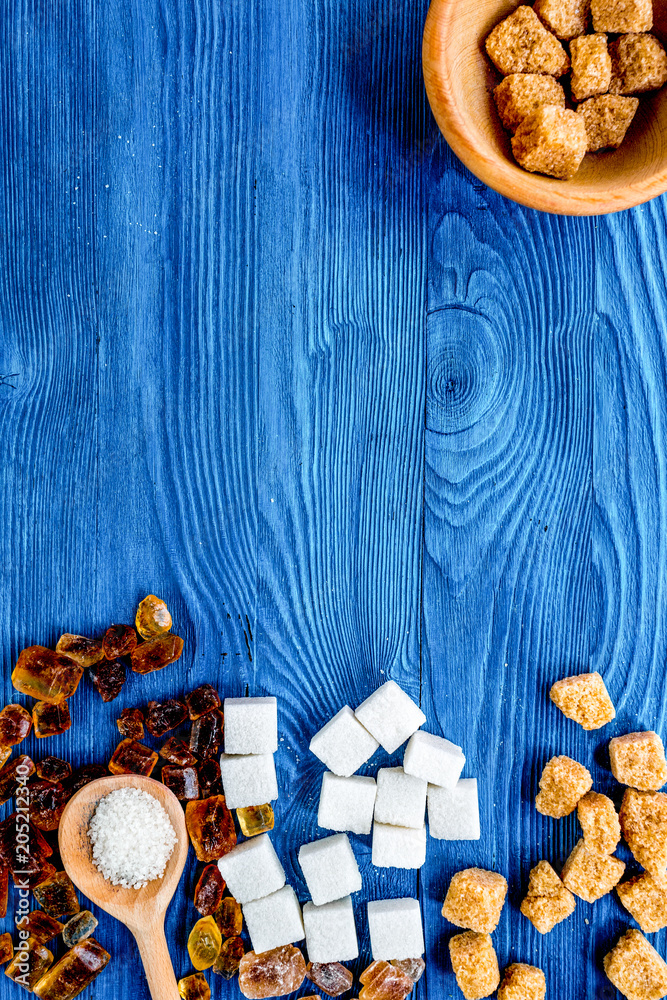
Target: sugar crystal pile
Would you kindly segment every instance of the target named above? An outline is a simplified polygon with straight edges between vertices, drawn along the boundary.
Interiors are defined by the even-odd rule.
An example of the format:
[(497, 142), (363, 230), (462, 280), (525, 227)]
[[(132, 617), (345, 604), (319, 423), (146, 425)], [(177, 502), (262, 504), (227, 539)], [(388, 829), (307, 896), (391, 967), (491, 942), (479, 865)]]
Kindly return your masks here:
[(155, 797), (135, 787), (125, 787), (113, 791), (100, 800), (90, 821), (88, 833), (92, 848), (93, 861), (102, 875), (114, 885), (137, 889), (162, 876), (177, 842), (177, 837), (167, 814)]

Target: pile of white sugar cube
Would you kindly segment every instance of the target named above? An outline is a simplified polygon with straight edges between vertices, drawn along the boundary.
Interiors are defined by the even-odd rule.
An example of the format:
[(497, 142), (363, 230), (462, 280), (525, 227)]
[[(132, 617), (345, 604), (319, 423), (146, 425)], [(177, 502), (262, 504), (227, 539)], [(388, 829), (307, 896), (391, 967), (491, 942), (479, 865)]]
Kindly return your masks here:
[[(393, 681), (386, 682), (355, 710), (345, 705), (311, 740), (310, 749), (326, 766), (319, 799), (318, 826), (336, 833), (300, 847), (298, 858), (312, 900), (301, 907), (267, 833), (244, 841), (217, 862), (231, 894), (240, 904), (255, 953), (305, 940), (311, 963), (349, 962), (359, 956), (352, 895), (363, 888), (359, 867), (347, 834), (372, 835), (372, 864), (378, 867), (420, 869), (426, 858), (426, 807), (431, 837), (448, 840), (474, 840), (480, 837), (476, 778), (460, 778), (466, 760), (461, 748), (443, 738), (419, 730), (426, 719), (418, 705)], [(228, 808), (262, 805), (279, 797), (273, 755), (277, 747), (277, 704), (275, 698), (225, 699), (224, 753), (220, 761), (223, 786)], [(396, 960), (421, 957), (425, 947), (418, 899), (402, 898), (368, 901), (367, 914), (373, 960)], [(376, 779), (356, 774), (380, 746), (391, 755), (407, 740), (402, 767), (379, 768)]]

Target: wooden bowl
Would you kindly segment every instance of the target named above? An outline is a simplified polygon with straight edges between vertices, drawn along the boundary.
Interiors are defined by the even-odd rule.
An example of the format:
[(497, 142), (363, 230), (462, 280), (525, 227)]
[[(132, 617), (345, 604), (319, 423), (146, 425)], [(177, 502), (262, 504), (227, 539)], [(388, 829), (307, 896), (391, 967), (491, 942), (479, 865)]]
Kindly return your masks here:
[[(667, 86), (657, 92), (641, 96), (639, 108), (622, 146), (617, 150), (587, 155), (574, 179), (563, 181), (523, 171), (513, 160), (509, 135), (502, 127), (491, 92), (501, 78), (484, 52), (484, 41), (494, 26), (520, 5), (514, 0), (476, 0), (475, 4), (457, 0), (432, 0), (425, 26), (423, 44), (423, 70), (429, 102), (441, 132), (457, 156), (484, 183), (509, 198), (531, 208), (562, 215), (597, 215), (623, 210), (649, 200), (667, 190)], [(667, 38), (667, 3), (654, 3), (654, 32), (664, 44)]]

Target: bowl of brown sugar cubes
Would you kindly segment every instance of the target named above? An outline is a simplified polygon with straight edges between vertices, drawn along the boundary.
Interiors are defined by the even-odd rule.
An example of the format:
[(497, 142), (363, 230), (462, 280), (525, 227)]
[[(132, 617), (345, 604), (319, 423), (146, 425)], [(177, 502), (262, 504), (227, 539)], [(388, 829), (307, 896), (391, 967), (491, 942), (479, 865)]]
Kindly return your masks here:
[(644, 202), (667, 191), (667, 2), (663, 0), (537, 0), (530, 4), (507, 0), (432, 0), (424, 31), (423, 63), (426, 88), (435, 119), (452, 150), (479, 179), (501, 194), (531, 208), (563, 215), (596, 215), (619, 211)]

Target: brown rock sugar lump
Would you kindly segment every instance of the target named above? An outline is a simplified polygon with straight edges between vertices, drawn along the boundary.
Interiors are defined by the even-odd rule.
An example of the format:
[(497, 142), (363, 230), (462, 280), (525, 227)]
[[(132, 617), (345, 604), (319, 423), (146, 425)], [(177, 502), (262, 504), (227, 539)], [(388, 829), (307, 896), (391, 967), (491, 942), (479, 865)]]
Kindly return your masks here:
[(69, 698), (75, 691), (83, 673), (83, 668), (73, 660), (62, 654), (41, 646), (34, 646), (24, 649), (20, 654), (12, 675), (12, 682), (16, 690), (39, 701), (55, 704)]
[(450, 958), (457, 982), (466, 1000), (481, 1000), (491, 995), (498, 986), (500, 981), (499, 969), (496, 955), (490, 935), (468, 931), (450, 938), (449, 945)]
[(12, 958), (14, 951), (13, 943), (11, 935), (8, 931), (0, 935), (0, 965), (7, 963)]
[(268, 803), (262, 805), (239, 808), (236, 809), (237, 820), (242, 833), (246, 837), (253, 837), (272, 830), (274, 827), (275, 818), (272, 806)]
[(236, 844), (236, 832), (232, 816), (226, 806), (224, 796), (217, 795), (187, 803), (185, 816), (188, 833), (198, 859), (203, 862), (209, 863), (218, 859), (230, 851)]
[(218, 761), (212, 758), (207, 758), (197, 767), (200, 792), (200, 798), (206, 798), (215, 795), (222, 794), (221, 770)]
[(588, 140), (588, 152), (595, 152), (607, 148), (617, 148), (622, 144), (639, 105), (638, 98), (607, 94), (583, 102), (577, 109), (584, 119)]
[(6, 747), (18, 745), (29, 735), (33, 723), (31, 715), (26, 709), (19, 705), (12, 704), (4, 707), (0, 712), (0, 745)]
[(184, 703), (176, 699), (170, 699), (163, 702), (149, 701), (145, 715), (145, 721), (146, 727), (151, 735), (158, 738), (180, 725), (187, 717), (187, 709)]
[(116, 722), (117, 727), (120, 733), (125, 737), (138, 740), (144, 737), (144, 717), (142, 711), (136, 708), (127, 708), (122, 710), (120, 715)]
[(632, 733), (612, 739), (609, 744), (609, 753), (612, 772), (617, 781), (642, 791), (656, 791), (664, 785), (667, 780), (667, 764), (662, 739), (655, 733), (650, 731)]
[(562, 87), (553, 77), (536, 74), (524, 74), (518, 73), (507, 76), (494, 90), (494, 97), (500, 118), (506, 128), (514, 133), (525, 117), (543, 105), (565, 106), (565, 95)]
[(10, 746), (4, 746), (0, 745), (0, 769), (2, 769), (7, 761), (11, 756), (13, 748)]
[(62, 785), (40, 780), (32, 782), (29, 787), (29, 809), (31, 822), (39, 829), (45, 831), (53, 831), (58, 829), (60, 819), (68, 800), (68, 796)]
[(620, 880), (625, 870), (625, 863), (608, 855), (596, 853), (587, 849), (582, 838), (575, 846), (565, 863), (562, 873), (562, 880), (565, 887), (584, 901), (592, 903), (604, 896), (614, 888)]
[(196, 800), (199, 796), (199, 785), (197, 772), (195, 768), (191, 767), (182, 768), (174, 765), (165, 765), (162, 770), (161, 775), (161, 780), (176, 796), (179, 800), (183, 801)]
[(226, 883), (221, 874), (217, 865), (213, 863), (206, 866), (203, 870), (196, 885), (194, 895), (194, 906), (202, 916), (213, 915), (220, 905), (226, 887)]
[(667, 965), (642, 934), (637, 929), (631, 929), (620, 938), (616, 945), (604, 958), (604, 969), (607, 976), (614, 986), (629, 1000), (661, 1000), (667, 993)]
[(40, 701), (33, 708), (32, 714), (35, 737), (39, 739), (62, 734), (71, 728), (71, 717), (69, 708), (66, 702), (56, 704)]
[(622, 833), (636, 861), (651, 874), (662, 874), (667, 867), (667, 794), (658, 792), (641, 792), (629, 787), (625, 793), (621, 806), (619, 817)]
[(573, 812), (579, 801), (591, 789), (592, 781), (590, 773), (584, 766), (566, 756), (557, 756), (548, 761), (543, 770), (539, 783), (540, 789), (535, 802), (538, 812), (556, 818), (561, 818)]
[(66, 952), (36, 984), (34, 990), (36, 996), (43, 1000), (71, 1000), (84, 990), (102, 971), (110, 960), (110, 955), (94, 938), (89, 937)]
[(576, 904), (575, 897), (563, 884), (551, 865), (545, 861), (540, 861), (530, 872), (527, 894), (520, 906), (522, 914), (528, 918), (539, 933), (545, 934), (551, 931), (555, 925), (563, 921), (574, 911)]
[(574, 111), (547, 105), (532, 113), (523, 120), (511, 142), (513, 152), (518, 164), (527, 171), (539, 173), (565, 180), (571, 179), (576, 173), (587, 150), (587, 137), (584, 123)]
[(80, 907), (74, 886), (65, 871), (58, 871), (48, 879), (35, 886), (33, 890), (36, 899), (44, 911), (50, 916), (57, 918), (64, 916), (71, 916), (79, 912)]
[(340, 963), (307, 963), (307, 977), (312, 982), (324, 993), (332, 997), (336, 997), (352, 988), (353, 978), (353, 973)]
[(62, 932), (64, 925), (58, 920), (50, 916), (43, 911), (39, 910), (35, 910), (30, 912), (26, 918), (20, 924), (20, 928), (29, 931), (30, 935), (43, 944), (47, 943)]
[(573, 99), (578, 102), (593, 96), (607, 93), (611, 82), (612, 62), (608, 50), (606, 35), (598, 33), (584, 36), (574, 39), (570, 44), (570, 50), (572, 66), (571, 81), (571, 91)]
[(122, 658), (104, 661), (90, 668), (89, 673), (93, 685), (104, 702), (112, 701), (119, 695), (126, 681), (126, 668)]
[(136, 648), (131, 655), (131, 665), (134, 672), (144, 674), (162, 669), (179, 659), (183, 650), (183, 639), (171, 633), (165, 633), (143, 643)]
[(507, 881), (501, 874), (477, 868), (461, 870), (452, 877), (442, 909), (442, 915), (453, 924), (476, 931), (483, 934), (492, 932), (497, 926), (507, 893)]
[(128, 625), (121, 624), (117, 625), (111, 625), (107, 630), (103, 638), (103, 646), (105, 657), (110, 660), (116, 659), (125, 656), (129, 656), (137, 646), (137, 636), (133, 627)]
[(159, 751), (160, 756), (171, 763), (183, 767), (197, 765), (197, 757), (192, 752), (184, 741), (174, 737), (166, 741)]
[(70, 778), (65, 780), (63, 783), (70, 798), (87, 784), (99, 778), (107, 775), (107, 769), (101, 765), (92, 764), (82, 766), (75, 771)]
[(17, 948), (12, 959), (5, 969), (5, 975), (31, 993), (37, 983), (53, 963), (53, 955), (51, 951), (33, 937), (30, 937)]
[(172, 617), (165, 602), (154, 595), (148, 595), (141, 602), (138, 607), (135, 620), (135, 626), (138, 633), (146, 640), (153, 638), (169, 631), (172, 625)]
[(590, 0), (536, 0), (533, 8), (535, 12), (546, 26), (557, 38), (567, 40), (583, 34), (587, 29), (590, 18)]
[(609, 45), (609, 50), (612, 60), (612, 77), (609, 93), (625, 95), (637, 94), (659, 89), (667, 80), (667, 55), (664, 48), (657, 38), (649, 34), (629, 34), (620, 37)]
[(292, 945), (287, 945), (258, 954), (252, 951), (242, 957), (239, 967), (239, 987), (242, 994), (250, 1000), (261, 1000), (265, 998), (282, 996), (295, 991), (300, 987), (306, 975), (306, 963), (300, 950)]
[(486, 41), (486, 51), (493, 63), (503, 75), (518, 73), (529, 73), (546, 74), (557, 77), (563, 75), (569, 68), (569, 58), (563, 47), (556, 37), (544, 27), (531, 7), (524, 5), (517, 8), (512, 14), (497, 25), (489, 35)]
[(222, 744), (224, 727), (224, 717), (222, 711), (214, 710), (195, 720), (192, 725), (190, 737), (190, 750), (201, 758), (205, 758), (217, 755)]
[(498, 990), (497, 1000), (545, 1000), (546, 994), (546, 982), (544, 972), (537, 967), (522, 963), (515, 963), (505, 969), (502, 982)]
[(6, 917), (8, 905), (9, 881), (9, 870), (7, 866), (1, 863), (0, 864), (0, 917)]
[(202, 973), (195, 973), (178, 981), (178, 989), (180, 997), (184, 1000), (210, 1000), (211, 995), (211, 991), (206, 979)]
[(108, 767), (110, 772), (114, 774), (125, 774), (134, 773), (146, 776), (150, 776), (158, 760), (158, 754), (139, 742), (130, 739), (126, 739), (119, 743), (110, 760)]
[(42, 779), (56, 784), (64, 781), (70, 777), (72, 773), (71, 765), (65, 761), (53, 756), (48, 756), (35, 764), (35, 770), (38, 776)]
[(418, 982), (425, 970), (425, 961), (421, 958), (393, 960), (389, 963), (399, 969), (411, 978), (414, 983)]
[(84, 668), (88, 668), (104, 659), (105, 655), (102, 640), (94, 640), (84, 636), (66, 633), (61, 635), (56, 645), (56, 652), (64, 654)]
[(652, 0), (591, 0), (591, 10), (594, 32), (624, 33), (649, 32), (653, 25), (653, 17)]
[(21, 754), (5, 765), (0, 772), (0, 804), (2, 804), (10, 799), (16, 792), (20, 784), (34, 773), (35, 767), (31, 757)]
[(187, 944), (190, 960), (194, 968), (199, 971), (209, 968), (213, 965), (219, 953), (222, 943), (222, 937), (215, 921), (210, 915), (199, 919), (195, 924), (190, 933)]
[(603, 854), (613, 854), (621, 838), (620, 823), (612, 800), (606, 796), (594, 791), (590, 791), (581, 798), (577, 806), (578, 819), (582, 828), (584, 843), (589, 850)]
[(595, 730), (602, 727), (613, 719), (616, 713), (600, 673), (594, 672), (567, 677), (554, 683), (550, 691), (550, 698), (566, 717), (578, 723), (587, 731)]
[(240, 935), (243, 927), (243, 919), (241, 907), (237, 901), (231, 896), (227, 896), (221, 900), (221, 902), (214, 915), (214, 919), (217, 924), (223, 939)]
[(414, 984), (408, 975), (387, 961), (378, 960), (371, 963), (360, 975), (360, 982), (362, 986), (359, 996), (361, 1000), (404, 1000), (413, 989)]
[(645, 933), (653, 933), (667, 927), (667, 874), (656, 875), (645, 872), (616, 886), (616, 891), (622, 904), (634, 918)]
[(245, 947), (241, 936), (226, 939), (223, 942), (218, 956), (213, 966), (213, 972), (222, 976), (227, 979), (231, 979), (238, 971), (241, 960), (245, 952)]
[(208, 684), (204, 684), (192, 691), (185, 699), (189, 715), (193, 721), (212, 710), (220, 708), (221, 704), (221, 700), (218, 693), (212, 685)]
[[(41, 832), (29, 821), (26, 841), (26, 832), (24, 828), (24, 814), (19, 818), (18, 813), (12, 813), (0, 826), (0, 862), (11, 874), (15, 884), (28, 884), (31, 888), (55, 874), (55, 868), (47, 860), (53, 853), (52, 849), (46, 841)], [(19, 843), (19, 831), (22, 836)]]

